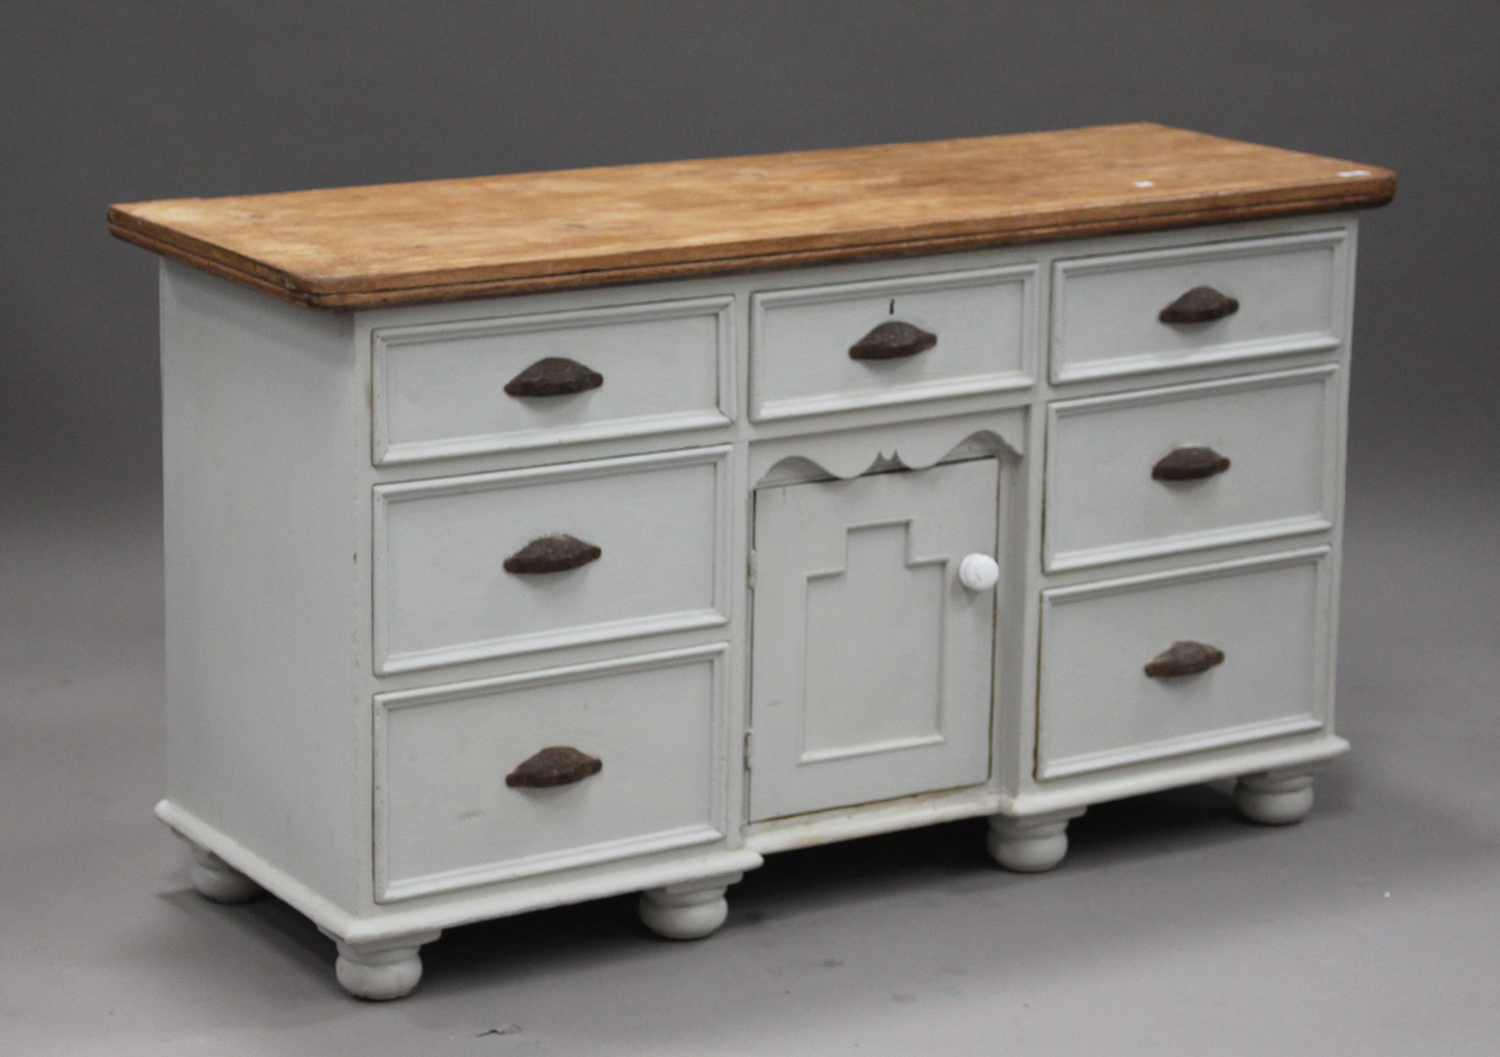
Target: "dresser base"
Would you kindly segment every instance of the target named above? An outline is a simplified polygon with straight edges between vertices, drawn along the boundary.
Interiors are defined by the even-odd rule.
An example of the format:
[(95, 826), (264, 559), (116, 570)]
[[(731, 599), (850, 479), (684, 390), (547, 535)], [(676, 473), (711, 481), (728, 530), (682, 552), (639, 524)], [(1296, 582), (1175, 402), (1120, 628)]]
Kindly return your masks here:
[(193, 849), (203, 849), (224, 867), (292, 906), (335, 941), (357, 946), (400, 940), (411, 935), (633, 892), (684, 890), (696, 884), (725, 887), (764, 862), (762, 854), (746, 849), (716, 850), (624, 867), (610, 867), (584, 876), (562, 877), (548, 884), (508, 890), (449, 894), (441, 900), (408, 907), (378, 908), (359, 915), (340, 906), (169, 799), (156, 804), (155, 815)]
[[(157, 815), (191, 847), (192, 881), (201, 896), (219, 903), (238, 903), (270, 891), (310, 918), (337, 946), (336, 978), (351, 995), (369, 1000), (390, 1000), (409, 994), (422, 977), (420, 947), (439, 938), (442, 928), (633, 891), (641, 892), (638, 908), (642, 923), (664, 939), (687, 940), (710, 936), (727, 918), (726, 890), (764, 860), (755, 850), (717, 851), (683, 860), (619, 870), (591, 877), (562, 880), (543, 888), (459, 897), (446, 902), (358, 917), (336, 906), (168, 800), (157, 805)], [(1073, 804), (1027, 815), (990, 814), (987, 844), (991, 856), (1003, 868), (1020, 873), (1044, 872), (1059, 864), (1068, 851), (1067, 823), (1085, 813), (1086, 805)], [(1348, 747), (1341, 739), (1330, 738), (1300, 764), (1239, 775), (1234, 793), (1236, 808), (1250, 821), (1271, 826), (1299, 822), (1312, 807), (1315, 763)]]

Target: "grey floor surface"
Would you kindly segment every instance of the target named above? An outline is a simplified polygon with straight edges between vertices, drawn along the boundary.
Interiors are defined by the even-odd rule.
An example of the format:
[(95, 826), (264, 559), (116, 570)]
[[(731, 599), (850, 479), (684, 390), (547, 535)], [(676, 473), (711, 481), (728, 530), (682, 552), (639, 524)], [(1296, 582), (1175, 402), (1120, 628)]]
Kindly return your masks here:
[(148, 505), (8, 505), (0, 525), (0, 1054), (151, 1055), (654, 1055), (937, 1054), (1496, 1055), (1500, 1040), (1500, 507), (1439, 493), (1351, 494), (1340, 671), (1340, 725), (1356, 750), (1324, 773), (1312, 817), (1292, 829), (1257, 828), (1235, 820), (1222, 788), (1200, 787), (1097, 807), (1074, 825), (1071, 856), (1053, 873), (1027, 878), (998, 871), (983, 854), (983, 823), (965, 822), (773, 857), (732, 892), (729, 924), (707, 942), (677, 945), (648, 936), (623, 898), (453, 930), (426, 951), (426, 978), (412, 998), (383, 1006), (352, 1001), (333, 983), (333, 946), (286, 906), (269, 899), (235, 909), (206, 904), (188, 889), (185, 851), (149, 813), (162, 788), (160, 527)]

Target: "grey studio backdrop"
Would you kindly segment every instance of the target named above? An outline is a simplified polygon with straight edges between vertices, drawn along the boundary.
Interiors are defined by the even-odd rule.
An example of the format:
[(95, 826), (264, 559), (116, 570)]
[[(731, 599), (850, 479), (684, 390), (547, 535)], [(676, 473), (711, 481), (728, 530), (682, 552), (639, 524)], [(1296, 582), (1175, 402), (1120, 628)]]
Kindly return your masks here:
[[(1500, 378), (1495, 321), (1500, 272), (1500, 7), (1486, 3), (1335, 3), (651, 2), (98, 4), (55, 0), (0, 9), (0, 857), (0, 1053), (747, 1053), (1352, 1053), (1492, 1054), (1497, 1014), (1500, 697)], [(1075, 825), (1073, 854), (1053, 875), (1025, 879), (993, 870), (972, 822), (779, 856), (732, 893), (729, 926), (702, 945), (650, 941), (621, 899), (456, 930), (426, 952), (427, 979), (414, 997), (388, 1007), (355, 1004), (331, 980), (332, 945), (274, 899), (231, 910), (205, 905), (187, 890), (184, 853), (149, 815), (163, 787), (155, 258), (105, 235), (105, 204), (1041, 130), (1144, 119), (1393, 168), (1400, 174), (1396, 204), (1367, 216), (1361, 233), (1340, 685), (1341, 726), (1357, 747), (1322, 778), (1313, 817), (1293, 830), (1269, 832), (1235, 822), (1219, 789), (1188, 790), (1097, 808)]]

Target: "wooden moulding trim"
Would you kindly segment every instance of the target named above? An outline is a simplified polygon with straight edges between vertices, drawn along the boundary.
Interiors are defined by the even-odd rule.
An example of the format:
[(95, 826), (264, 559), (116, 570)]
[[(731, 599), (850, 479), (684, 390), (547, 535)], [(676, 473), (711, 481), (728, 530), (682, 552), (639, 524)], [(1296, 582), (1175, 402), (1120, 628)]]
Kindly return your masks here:
[(290, 289), (253, 273), (154, 237), (146, 232), (120, 226), (111, 219), (109, 226), (110, 233), (116, 237), (171, 259), (194, 266), (285, 301), (315, 307), (321, 304), (313, 297)]
[[(1390, 201), (1394, 194), (1393, 180), (1373, 189), (1367, 186), (1349, 195), (1256, 203), (1222, 203), (1174, 213), (1062, 221), (994, 231), (888, 242), (831, 246), (791, 251), (496, 278), (360, 291), (323, 291), (296, 287), (297, 278), (193, 239), (191, 248), (159, 236), (148, 222), (111, 211), (109, 228), (116, 237), (286, 301), (324, 309), (376, 308), (675, 279), (697, 278), (811, 265), (956, 252), (1032, 242), (1041, 242), (1378, 207)], [(181, 233), (171, 232), (173, 241), (186, 238)]]
[(117, 206), (110, 206), (107, 213), (108, 226), (112, 235), (159, 253), (176, 253), (178, 258), (204, 268), (210, 261), (228, 269), (239, 282), (257, 279), (269, 285), (289, 290), (299, 289), (299, 279), (279, 269), (207, 241), (133, 214)]

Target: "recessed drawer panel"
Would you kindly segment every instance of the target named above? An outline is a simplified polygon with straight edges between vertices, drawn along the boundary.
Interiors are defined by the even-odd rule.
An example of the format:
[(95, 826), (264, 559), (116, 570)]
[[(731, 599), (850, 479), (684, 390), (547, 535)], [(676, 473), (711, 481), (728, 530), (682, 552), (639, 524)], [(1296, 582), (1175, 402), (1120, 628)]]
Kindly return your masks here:
[(732, 298), (728, 296), (380, 329), (373, 332), (375, 401), (373, 462), (381, 464), (535, 447), (728, 424), (733, 411), (729, 394)]
[(1057, 261), (1054, 266), (1051, 377), (1057, 383), (1243, 359), (1336, 348), (1343, 332), (1346, 292), (1346, 237), (1342, 230)]
[(1329, 366), (1055, 403), (1049, 408), (1044, 559), (1051, 572), (1122, 560), (1324, 530), (1332, 526), (1338, 482), (1338, 370)]
[(688, 649), (376, 697), (376, 879), (380, 902), (385, 902), (715, 841), (723, 838), (717, 717), (721, 714), (724, 643)]
[(380, 486), (375, 489), (375, 670), (386, 673), (559, 647), (725, 623), (725, 461), (729, 448), (717, 447)]
[(752, 298), (752, 419), (772, 419), (1030, 386), (1034, 326), (1035, 265), (972, 270), (758, 293)]
[(1037, 776), (1044, 780), (1257, 740), (1315, 730), (1322, 726), (1329, 681), (1329, 591), (1326, 546), (1286, 554), (1045, 591), (1043, 598)]

